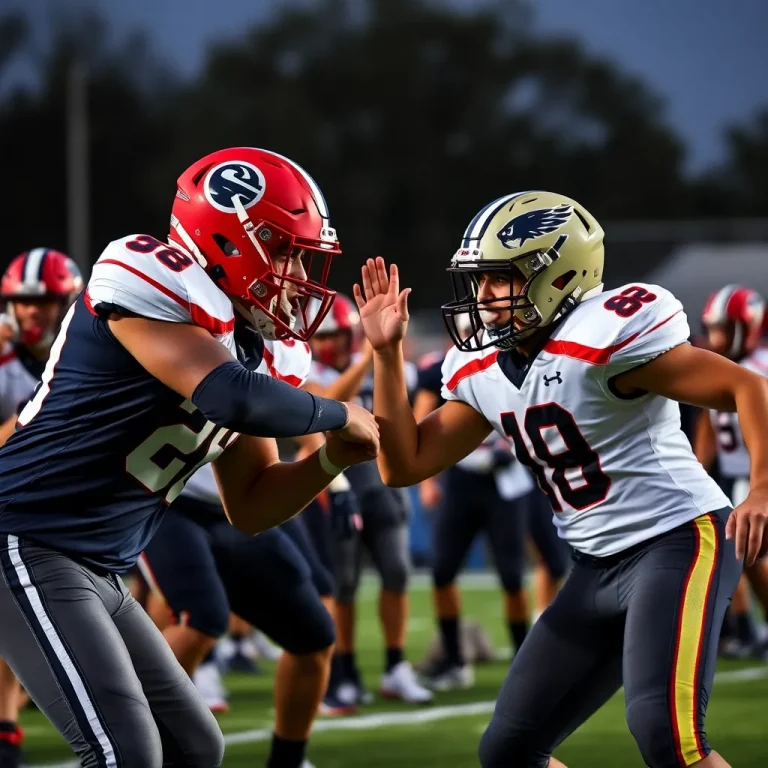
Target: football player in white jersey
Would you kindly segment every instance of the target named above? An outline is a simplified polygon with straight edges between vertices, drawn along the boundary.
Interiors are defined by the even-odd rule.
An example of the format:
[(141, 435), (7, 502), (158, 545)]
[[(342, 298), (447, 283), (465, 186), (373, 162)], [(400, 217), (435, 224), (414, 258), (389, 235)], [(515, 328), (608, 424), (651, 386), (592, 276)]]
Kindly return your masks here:
[[(768, 316), (764, 299), (755, 291), (740, 285), (727, 285), (710, 295), (703, 310), (702, 323), (706, 332), (708, 346), (712, 351), (725, 356), (757, 374), (768, 377), (768, 348), (761, 346), (762, 336)], [(737, 414), (725, 411), (710, 410), (701, 412), (697, 421), (694, 442), (694, 452), (706, 469), (710, 469), (717, 457), (719, 472), (734, 505), (740, 504), (749, 493), (750, 459), (742, 434)], [(766, 651), (765, 645), (755, 634), (750, 603), (750, 584), (762, 607), (764, 616), (768, 616), (768, 562), (762, 558), (746, 568), (732, 601), (730, 613), (735, 632), (735, 642), (724, 645), (720, 652), (729, 656), (743, 656), (751, 653), (762, 658)]]
[[(6, 303), (6, 314), (10, 336), (0, 352), (0, 417), (3, 421), (0, 431), (0, 446), (4, 443), (13, 431), (19, 409), (31, 396), (43, 372), (58, 325), (82, 286), (82, 280), (75, 262), (64, 254), (53, 249), (35, 248), (15, 256), (4, 273), (0, 285), (0, 299)], [(0, 768), (15, 768), (20, 765), (22, 733), (17, 724), (21, 695), (20, 685), (6, 663), (0, 659)]]
[[(689, 328), (680, 303), (660, 286), (634, 284), (603, 293), (603, 228), (581, 204), (559, 194), (535, 191), (506, 195), (483, 208), (471, 222), (449, 268), (456, 298), (442, 309), (456, 348), (447, 356), (443, 372), (445, 403), (417, 425), (409, 406), (404, 383), (401, 344), (408, 323), (407, 289), (400, 290), (397, 266), (369, 260), (355, 292), (365, 333), (374, 349), (375, 411), (381, 430), (380, 470), (388, 485), (411, 485), (450, 466), (476, 448), (493, 429), (512, 440), (519, 461), (530, 466), (551, 503), (558, 532), (575, 549), (574, 566), (560, 593), (532, 629), (511, 666), (478, 752), (483, 768), (563, 768), (551, 752), (624, 684), (628, 724), (646, 764), (652, 768), (723, 768), (729, 764), (708, 746), (704, 726), (722, 619), (745, 558), (750, 565), (768, 546), (768, 381), (722, 357), (688, 345)], [(751, 494), (736, 510), (698, 462), (680, 428), (677, 400), (739, 414), (751, 459)], [(463, 342), (456, 330), (456, 318), (467, 314), (474, 332)]]

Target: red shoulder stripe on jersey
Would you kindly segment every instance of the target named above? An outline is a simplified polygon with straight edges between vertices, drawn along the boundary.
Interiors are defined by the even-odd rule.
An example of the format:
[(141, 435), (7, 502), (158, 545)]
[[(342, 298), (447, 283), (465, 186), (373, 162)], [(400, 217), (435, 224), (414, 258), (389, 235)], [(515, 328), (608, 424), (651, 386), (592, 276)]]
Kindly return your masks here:
[(86, 288), (84, 295), (84, 301), (85, 305), (88, 310), (93, 316), (97, 316), (97, 312), (94, 310), (90, 296)]
[(446, 386), (449, 391), (454, 391), (458, 385), (463, 379), (485, 370), (492, 366), (496, 362), (498, 355), (497, 351), (485, 357), (474, 359), (457, 370), (449, 380)]
[(290, 384), (295, 387), (301, 386), (302, 380), (297, 376), (290, 374), (284, 375), (278, 372), (274, 365), (274, 357), (271, 351), (265, 346), (263, 352), (263, 358), (272, 377)]
[(664, 320), (654, 326), (641, 334), (639, 335), (646, 335), (654, 331), (668, 322), (680, 313), (683, 309), (679, 309)]
[(646, 331), (636, 333), (619, 343), (603, 348), (596, 348), (569, 341), (549, 339), (542, 350), (555, 355), (561, 355), (584, 361), (594, 365), (607, 365), (613, 355), (638, 338), (658, 329), (676, 316), (681, 310), (677, 310), (676, 312)]
[(640, 334), (636, 333), (619, 343), (605, 348), (596, 348), (569, 341), (549, 339), (544, 346), (543, 351), (551, 354), (564, 356), (584, 361), (596, 365), (605, 365), (609, 362), (612, 355), (635, 340)]
[(11, 350), (0, 356), (0, 366), (2, 366), (16, 358), (16, 354), (14, 350)]
[(234, 328), (234, 319), (227, 321), (223, 321), (210, 315), (201, 307), (184, 299), (176, 294), (165, 286), (133, 267), (117, 260), (106, 259), (96, 264), (113, 264), (121, 267), (143, 279), (164, 294), (189, 311), (193, 323), (207, 330), (212, 334), (218, 336), (232, 332)]

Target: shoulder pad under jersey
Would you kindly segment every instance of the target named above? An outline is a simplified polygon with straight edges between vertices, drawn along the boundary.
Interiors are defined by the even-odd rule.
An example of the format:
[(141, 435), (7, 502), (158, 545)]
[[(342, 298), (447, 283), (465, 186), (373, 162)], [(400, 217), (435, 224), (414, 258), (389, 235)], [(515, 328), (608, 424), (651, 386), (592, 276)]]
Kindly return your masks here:
[(233, 332), (234, 320), (232, 304), (191, 256), (178, 247), (162, 243), (146, 235), (132, 235), (110, 243), (95, 264), (87, 288), (87, 299), (95, 310), (102, 305), (150, 319), (194, 324), (204, 328), (215, 336), (220, 336)]

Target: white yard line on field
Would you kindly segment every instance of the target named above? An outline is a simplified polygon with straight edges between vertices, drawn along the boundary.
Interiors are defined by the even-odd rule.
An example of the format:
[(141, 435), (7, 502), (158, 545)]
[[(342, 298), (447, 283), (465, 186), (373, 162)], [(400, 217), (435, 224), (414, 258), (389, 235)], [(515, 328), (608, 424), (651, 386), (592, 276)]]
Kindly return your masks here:
[[(313, 727), (313, 735), (329, 731), (344, 731), (377, 729), (384, 727), (413, 725), (459, 717), (487, 714), (492, 713), (495, 704), (493, 700), (472, 703), (398, 712), (388, 712), (330, 720), (318, 720)], [(716, 683), (733, 683), (768, 678), (768, 665), (718, 672), (715, 679)], [(224, 739), (226, 746), (259, 742), (271, 739), (272, 729), (262, 728), (227, 734)], [(56, 763), (38, 764), (36, 768), (78, 768), (79, 761), (67, 761)]]

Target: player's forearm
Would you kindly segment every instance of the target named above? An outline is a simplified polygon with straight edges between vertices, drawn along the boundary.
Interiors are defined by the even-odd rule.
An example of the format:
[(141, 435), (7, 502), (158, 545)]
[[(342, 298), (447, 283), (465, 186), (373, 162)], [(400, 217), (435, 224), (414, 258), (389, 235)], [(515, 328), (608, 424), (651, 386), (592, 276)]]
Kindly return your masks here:
[(362, 359), (352, 365), (339, 375), (337, 379), (323, 389), (323, 396), (332, 399), (342, 401), (349, 401), (357, 395), (370, 367), (370, 361), (366, 359)]
[(418, 426), (408, 399), (402, 345), (396, 347), (377, 350), (374, 355), (374, 414), (379, 425), (381, 446), (377, 462), (383, 481), (388, 485), (398, 487), (409, 485), (424, 478), (413, 479), (412, 474), (418, 451)]
[(751, 373), (747, 376), (742, 376), (734, 390), (734, 399), (744, 440), (750, 456), (750, 488), (754, 489), (759, 487), (768, 491), (768, 379)]
[(319, 494), (325, 489), (334, 478), (321, 468), (318, 450), (305, 458), (295, 462), (277, 462), (264, 469), (243, 495), (234, 502), (227, 501), (226, 511), (232, 525), (244, 532), (253, 535), (282, 524), (300, 512)]

